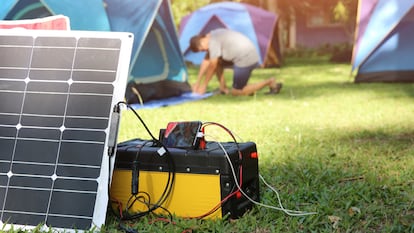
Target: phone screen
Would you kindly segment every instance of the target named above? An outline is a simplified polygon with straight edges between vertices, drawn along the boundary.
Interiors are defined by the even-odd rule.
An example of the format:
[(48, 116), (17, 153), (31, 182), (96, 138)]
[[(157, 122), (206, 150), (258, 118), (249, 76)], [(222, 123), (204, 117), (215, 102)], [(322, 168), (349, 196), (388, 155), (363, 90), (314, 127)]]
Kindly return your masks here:
[(199, 139), (196, 137), (201, 128), (202, 124), (200, 121), (184, 121), (182, 122), (169, 122), (165, 130), (163, 142), (166, 147), (195, 149), (198, 147)]

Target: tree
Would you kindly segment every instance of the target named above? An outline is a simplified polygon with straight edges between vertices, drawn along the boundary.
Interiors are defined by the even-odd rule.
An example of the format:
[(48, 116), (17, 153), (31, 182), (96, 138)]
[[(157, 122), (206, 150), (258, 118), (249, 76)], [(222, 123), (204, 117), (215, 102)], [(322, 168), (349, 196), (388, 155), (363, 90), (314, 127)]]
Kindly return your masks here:
[[(295, 18), (298, 14), (305, 15), (309, 12), (315, 9), (321, 10), (331, 15), (330, 19), (333, 23), (335, 22), (341, 24), (344, 28), (348, 35), (352, 39), (355, 26), (355, 20), (357, 12), (357, 8), (358, 0), (234, 0), (232, 1), (246, 3), (260, 7), (269, 11), (277, 13), (279, 16), (280, 27), (282, 39), (286, 43), (284, 47), (290, 47), (291, 45), (295, 46), (295, 41), (290, 41), (291, 37), (290, 33), (295, 27)], [(223, 2), (223, 0), (172, 0), (172, 8), (174, 19), (178, 27), (182, 17), (208, 4), (218, 2)]]
[(356, 0), (339, 0), (333, 10), (334, 17), (336, 21), (340, 22), (344, 27), (349, 36), (352, 36), (355, 30), (356, 17), (357, 13), (357, 7), (358, 1)]
[[(342, 25), (345, 31), (352, 41), (355, 25), (355, 20), (357, 12), (357, 6), (358, 0), (277, 0), (278, 11), (280, 18), (283, 23), (283, 31), (287, 33), (286, 38), (290, 38), (289, 32), (290, 34), (289, 28), (295, 24), (296, 17), (299, 13), (301, 15), (305, 15), (315, 9), (321, 10), (331, 16), (329, 17), (332, 23), (336, 23)], [(291, 46), (288, 39), (287, 47)]]
[(293, 11), (297, 13), (305, 14), (315, 8), (321, 9), (325, 12), (330, 12), (334, 16), (333, 19), (337, 22), (345, 24), (352, 27), (354, 25), (357, 12), (357, 6), (358, 0), (277, 0), (278, 10), (279, 8), (280, 16), (285, 20), (289, 20), (289, 14)]
[(171, 0), (171, 5), (173, 17), (177, 27), (178, 28), (182, 18), (183, 17), (188, 14), (196, 10), (201, 7), (206, 5), (210, 3), (210, 0)]

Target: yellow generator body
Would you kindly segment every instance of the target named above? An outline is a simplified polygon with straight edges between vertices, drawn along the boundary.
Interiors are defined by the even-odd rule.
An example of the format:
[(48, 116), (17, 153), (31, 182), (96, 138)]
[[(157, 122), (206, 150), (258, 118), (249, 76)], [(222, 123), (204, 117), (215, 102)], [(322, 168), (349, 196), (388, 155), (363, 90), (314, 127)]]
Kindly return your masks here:
[[(143, 140), (136, 139), (118, 144), (117, 154), (110, 192), (113, 209), (126, 210), (130, 213), (138, 213), (146, 211), (157, 202), (165, 191), (168, 183), (169, 175), (174, 174), (174, 180), (171, 191), (163, 204), (153, 212), (162, 215), (171, 215), (187, 218), (207, 218), (212, 219), (223, 218), (227, 215), (231, 218), (238, 218), (254, 205), (238, 191), (234, 180), (240, 180), (240, 177), (233, 177), (240, 175), (240, 167), (242, 167), (242, 190), (254, 200), (259, 201), (258, 166), (256, 147), (254, 143), (242, 143), (237, 146), (233, 143), (225, 143), (221, 145), (229, 151), (224, 152), (217, 144), (207, 143), (206, 149), (196, 150), (170, 149), (170, 155), (159, 155), (159, 148), (147, 145)], [(132, 195), (132, 187), (133, 165), (134, 161), (139, 166), (136, 174), (138, 182), (138, 194)], [(175, 171), (170, 171), (166, 156), (170, 156), (175, 165)], [(229, 165), (226, 153), (228, 154), (233, 166)], [(237, 148), (239, 148), (243, 157), (240, 162), (240, 155)], [(231, 170), (232, 166), (235, 169), (234, 174)]]

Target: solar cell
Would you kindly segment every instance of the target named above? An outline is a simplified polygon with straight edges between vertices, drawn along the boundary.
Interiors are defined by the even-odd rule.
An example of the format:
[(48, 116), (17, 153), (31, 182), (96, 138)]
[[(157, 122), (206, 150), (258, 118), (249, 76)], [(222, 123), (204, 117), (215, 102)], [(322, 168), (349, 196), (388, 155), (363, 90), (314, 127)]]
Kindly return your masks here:
[(111, 126), (112, 110), (116, 103), (123, 100), (128, 72), (133, 37), (131, 33), (121, 32), (55, 31), (29, 30), (14, 30), (0, 30), (0, 220), (7, 228), (11, 225), (31, 228), (40, 224), (57, 229), (76, 229), (85, 230), (103, 225), (105, 220), (108, 197), (109, 158), (107, 152)]

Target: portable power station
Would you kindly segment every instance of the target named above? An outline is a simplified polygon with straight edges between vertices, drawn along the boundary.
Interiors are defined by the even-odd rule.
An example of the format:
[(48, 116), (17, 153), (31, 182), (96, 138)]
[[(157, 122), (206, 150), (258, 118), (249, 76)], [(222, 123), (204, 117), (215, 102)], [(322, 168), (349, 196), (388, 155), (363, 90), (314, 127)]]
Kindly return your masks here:
[[(251, 142), (240, 143), (230, 142), (219, 143), (215, 142), (207, 142), (204, 149), (190, 149), (168, 148), (169, 153), (163, 153), (164, 147), (155, 146), (149, 141), (138, 139), (134, 139), (125, 142), (119, 143), (117, 147), (117, 154), (110, 192), (112, 200), (117, 202), (124, 207), (129, 207), (129, 211), (139, 212), (148, 210), (165, 192), (166, 185), (174, 173), (174, 179), (171, 191), (163, 204), (154, 211), (158, 214), (171, 214), (182, 217), (223, 218), (227, 216), (234, 219), (239, 217), (252, 208), (253, 204), (244, 194), (258, 202), (260, 198), (259, 187), (258, 155), (255, 143)], [(135, 188), (140, 194), (146, 194), (139, 198), (132, 193)], [(236, 180), (239, 184), (243, 192), (238, 191)], [(133, 173), (136, 179), (134, 188)]]

